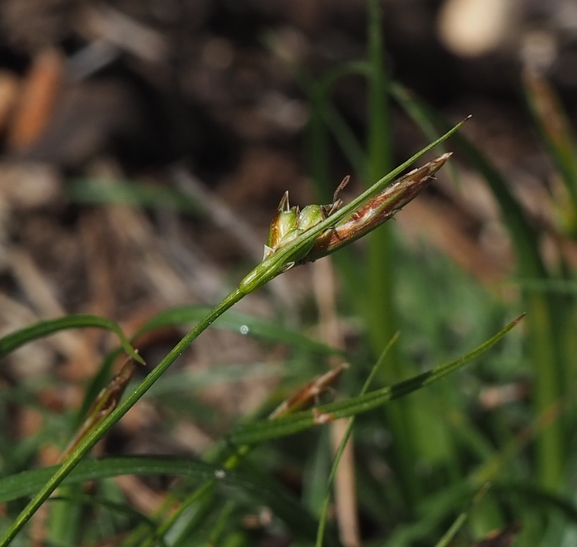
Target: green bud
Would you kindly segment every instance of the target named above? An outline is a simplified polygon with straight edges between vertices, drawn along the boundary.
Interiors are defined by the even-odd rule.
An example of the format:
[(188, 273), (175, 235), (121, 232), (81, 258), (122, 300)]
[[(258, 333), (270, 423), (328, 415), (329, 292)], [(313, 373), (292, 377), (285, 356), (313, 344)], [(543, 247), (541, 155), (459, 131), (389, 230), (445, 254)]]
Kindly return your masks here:
[[(306, 231), (317, 225), (326, 219), (335, 210), (343, 203), (339, 200), (328, 206), (324, 205), (308, 205), (300, 212), (298, 207), (290, 207), (289, 201), (288, 190), (283, 196), (278, 207), (278, 212), (272, 222), (270, 227), (268, 240), (265, 246), (263, 260), (270, 256), (279, 249), (292, 241)], [(315, 242), (313, 242), (302, 251), (302, 259), (310, 250)]]
[(298, 228), (302, 231), (309, 229), (317, 225), (324, 220), (325, 220), (326, 216), (323, 209), (323, 206), (317, 205), (308, 205), (301, 211), (298, 220)]
[(267, 246), (273, 250), (281, 246), (281, 245), (289, 233), (297, 228), (297, 223), (298, 221), (296, 208), (293, 208), (287, 211), (280, 211), (271, 224)]

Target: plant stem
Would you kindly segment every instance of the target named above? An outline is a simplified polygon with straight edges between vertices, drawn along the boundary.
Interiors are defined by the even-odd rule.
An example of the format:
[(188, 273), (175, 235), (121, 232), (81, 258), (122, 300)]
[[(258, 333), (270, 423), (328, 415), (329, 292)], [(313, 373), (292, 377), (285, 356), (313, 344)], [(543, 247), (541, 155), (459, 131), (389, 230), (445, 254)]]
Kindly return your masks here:
[(237, 288), (226, 297), (201, 321), (184, 337), (180, 340), (161, 362), (154, 368), (142, 382), (108, 417), (87, 436), (62, 464), (58, 470), (28, 504), (12, 524), (4, 536), (0, 540), (0, 547), (7, 547), (32, 516), (63, 480), (108, 430), (124, 416), (197, 337), (205, 330), (221, 315), (245, 296)]
[[(368, 0), (368, 60), (369, 66), (368, 91), (368, 162), (366, 170), (367, 185), (378, 179), (379, 173), (388, 172), (391, 161), (391, 131), (388, 100), (389, 86), (385, 64), (382, 25), (382, 6), (380, 0)], [(395, 234), (388, 229), (372, 232), (368, 239), (367, 268), (367, 281), (368, 293), (366, 314), (368, 337), (374, 355), (379, 355), (387, 343), (398, 330), (398, 319), (394, 296), (395, 280)], [(401, 401), (384, 409), (385, 416), (394, 439), (395, 455), (408, 507), (414, 506), (420, 488), (413, 472), (415, 453), (414, 441), (411, 437), (411, 402)], [(379, 380), (384, 384), (398, 381), (406, 371), (402, 368), (398, 347), (393, 347), (382, 369)]]

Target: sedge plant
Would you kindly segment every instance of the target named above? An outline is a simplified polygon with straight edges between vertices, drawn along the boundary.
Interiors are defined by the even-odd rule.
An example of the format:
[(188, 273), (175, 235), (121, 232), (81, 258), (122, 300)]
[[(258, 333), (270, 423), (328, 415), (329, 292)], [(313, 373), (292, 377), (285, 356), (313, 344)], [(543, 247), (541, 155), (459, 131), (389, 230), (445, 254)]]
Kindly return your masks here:
[[(350, 203), (344, 206), (336, 194), (332, 204), (325, 206), (308, 206), (301, 210), (288, 204), (288, 196), (283, 199), (272, 225), (263, 260), (255, 269), (242, 279), (238, 287), (207, 313), (175, 346), (165, 357), (125, 398), (121, 399), (122, 391), (133, 367), (128, 364), (96, 401), (59, 465), (51, 469), (42, 469), (9, 476), (0, 480), (0, 503), (33, 494), (32, 499), (8, 527), (0, 540), (0, 547), (9, 545), (44, 502), (63, 484), (77, 484), (81, 481), (126, 473), (137, 474), (164, 473), (190, 475), (205, 483), (193, 495), (196, 500), (205, 499), (217, 482), (224, 482), (256, 491), (288, 521), (305, 522), (308, 518), (289, 500), (277, 495), (269, 495), (248, 478), (234, 472), (236, 462), (246, 454), (250, 446), (324, 424), (338, 418), (350, 416), (376, 408), (395, 398), (402, 397), (456, 370), (488, 349), (517, 323), (512, 323), (476, 350), (458, 359), (403, 382), (308, 411), (297, 411), (296, 405), (289, 405), (289, 409), (273, 419), (243, 426), (227, 435), (224, 447), (238, 447), (216, 468), (207, 463), (158, 458), (136, 458), (100, 460), (85, 459), (91, 449), (157, 381), (192, 342), (215, 321), (241, 299), (292, 267), (319, 259), (366, 235), (388, 219), (415, 197), (430, 181), (450, 155), (445, 154), (398, 179), (404, 169), (459, 130), (459, 124), (377, 182)], [(120, 336), (124, 347), (134, 360), (142, 360), (113, 323), (88, 316), (72, 317), (46, 322), (12, 334), (0, 340), (0, 354), (6, 354), (24, 343), (62, 329), (95, 326), (116, 331)], [(155, 533), (156, 541), (162, 544), (163, 536)], [(325, 380), (316, 383), (315, 387), (324, 387)]]

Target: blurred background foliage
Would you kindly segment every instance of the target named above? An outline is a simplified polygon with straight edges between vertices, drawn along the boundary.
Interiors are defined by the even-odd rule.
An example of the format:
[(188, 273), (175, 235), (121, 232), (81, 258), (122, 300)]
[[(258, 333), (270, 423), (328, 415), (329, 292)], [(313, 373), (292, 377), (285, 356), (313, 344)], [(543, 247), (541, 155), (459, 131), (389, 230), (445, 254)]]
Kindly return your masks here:
[[(454, 545), (507, 545), (518, 532), (517, 545), (574, 545), (577, 531), (575, 436), (577, 168), (573, 130), (577, 95), (577, 7), (572, 0), (387, 0), (187, 0), (80, 2), (69, 0), (5, 0), (0, 5), (0, 328), (3, 335), (35, 322), (72, 313), (90, 313), (114, 319), (129, 337), (164, 310), (178, 306), (215, 304), (259, 259), (278, 200), (288, 188), (293, 203), (328, 202), (344, 174), (353, 175), (344, 197), (349, 199), (466, 115), (474, 116), (445, 148), (456, 153), (430, 188), (369, 240), (313, 265), (293, 270), (242, 302), (228, 328), (208, 330), (97, 448), (96, 455), (155, 454), (205, 455), (232, 426), (269, 412), (293, 390), (336, 363), (324, 344), (347, 352), (350, 367), (330, 398), (356, 395), (385, 345), (401, 331), (373, 387), (402, 380), (473, 349), (524, 310), (526, 321), (482, 359), (445, 381), (356, 419), (347, 476), (336, 482), (336, 516), (343, 545), (434, 545), (487, 482), (493, 485), (472, 507)], [(74, 330), (21, 347), (0, 364), (0, 467), (3, 477), (30, 467), (54, 464), (78, 422), (78, 413), (108, 380), (114, 360), (104, 358), (117, 342), (102, 332)], [(92, 490), (70, 490), (74, 502), (56, 503), (30, 525), (29, 537), (55, 545), (144, 544), (138, 533), (158, 525), (171, 483), (167, 479), (124, 477), (100, 481)], [(178, 529), (164, 538), (169, 545), (301, 545), (297, 525), (275, 518), (240, 487), (225, 506), (184, 513)], [(296, 495), (309, 514), (319, 517), (334, 444), (327, 428), (264, 445), (251, 455), (247, 467)], [(177, 318), (141, 335), (135, 343), (150, 367), (159, 361), (197, 315), (174, 313)], [(1, 511), (2, 530), (21, 506), (14, 502)], [(191, 483), (183, 483), (173, 499), (183, 499)]]

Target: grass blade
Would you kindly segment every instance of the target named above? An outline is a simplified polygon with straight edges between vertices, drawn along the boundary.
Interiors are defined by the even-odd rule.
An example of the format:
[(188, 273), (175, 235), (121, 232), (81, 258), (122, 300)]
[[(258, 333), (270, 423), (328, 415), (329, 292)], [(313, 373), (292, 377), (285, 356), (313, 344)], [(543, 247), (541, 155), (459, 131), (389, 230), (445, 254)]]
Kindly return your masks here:
[[(160, 475), (193, 477), (199, 480), (206, 481), (217, 479), (217, 483), (223, 487), (230, 487), (249, 494), (268, 506), (295, 531), (301, 531), (301, 537), (315, 538), (317, 524), (315, 519), (301, 507), (297, 500), (288, 495), (285, 491), (269, 487), (264, 481), (256, 481), (248, 475), (227, 470), (202, 462), (173, 457), (132, 456), (134, 457), (96, 459), (82, 461), (62, 483), (69, 485), (124, 475), (136, 475), (141, 476)], [(31, 470), (0, 479), (0, 503), (6, 503), (32, 494), (45, 484), (58, 468), (58, 466)]]
[(119, 338), (124, 351), (137, 361), (144, 365), (143, 360), (135, 351), (119, 326), (114, 322), (105, 318), (89, 315), (71, 315), (65, 317), (43, 321), (37, 323), (9, 334), (0, 339), (0, 359), (4, 357), (9, 353), (27, 343), (37, 339), (45, 337), (63, 330), (94, 327), (111, 331), (115, 333)]
[[(258, 318), (254, 316), (231, 311), (214, 322), (210, 327), (214, 328), (223, 329), (249, 336), (253, 336), (276, 343), (283, 343), (297, 349), (325, 355), (340, 355), (345, 357), (345, 353), (308, 337), (298, 332), (285, 328), (266, 319)], [(169, 309), (160, 313), (147, 322), (134, 336), (133, 340), (142, 334), (154, 329), (174, 325), (184, 325), (198, 322), (207, 315), (211, 308), (200, 306), (183, 306)]]
[(577, 212), (577, 162), (575, 141), (570, 124), (564, 112), (560, 101), (553, 89), (545, 79), (533, 71), (528, 71), (523, 74), (524, 89), (529, 106), (541, 135), (564, 180), (568, 193), (571, 198), (573, 215), (573, 222), (575, 222), (575, 212)]
[(459, 514), (455, 521), (439, 541), (435, 545), (435, 547), (448, 547), (453, 538), (454, 538), (467, 519), (472, 509), (484, 496), (489, 489), (489, 485), (485, 485), (475, 496), (465, 511)]
[(134, 182), (125, 181), (87, 178), (89, 179), (74, 179), (68, 182), (66, 188), (69, 198), (76, 203), (106, 205), (110, 204), (144, 208), (165, 209), (173, 210), (193, 215), (197, 217), (206, 217), (206, 211), (195, 201), (191, 199), (189, 195), (176, 189), (134, 181)]
[[(316, 543), (316, 547), (322, 547), (323, 543), (327, 520), (328, 520), (329, 508), (331, 497), (331, 489), (336, 476), (338, 466), (350, 437), (355, 418), (351, 416), (334, 458), (333, 464), (327, 482), (327, 492), (323, 504), (319, 522)], [(398, 332), (386, 346), (362, 388), (359, 394), (360, 396), (365, 395), (378, 371), (383, 364), (388, 353), (398, 338)]]
[(227, 436), (227, 441), (235, 445), (253, 444), (276, 438), (282, 437), (321, 425), (340, 418), (349, 417), (377, 408), (393, 400), (407, 395), (441, 379), (480, 356), (496, 343), (524, 317), (520, 316), (493, 337), (474, 350), (454, 360), (439, 366), (429, 371), (399, 383), (379, 389), (365, 395), (351, 398), (347, 400), (318, 407), (310, 411), (300, 412), (291, 416), (285, 417), (272, 421), (263, 421), (241, 427)]

